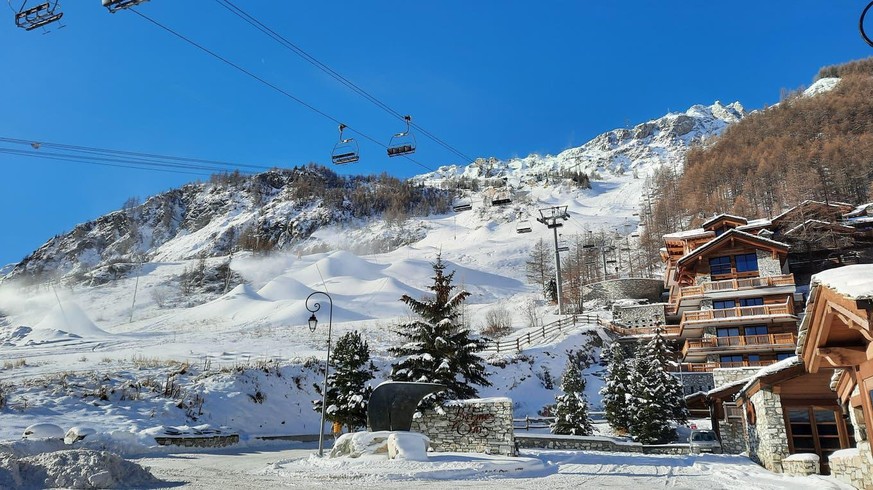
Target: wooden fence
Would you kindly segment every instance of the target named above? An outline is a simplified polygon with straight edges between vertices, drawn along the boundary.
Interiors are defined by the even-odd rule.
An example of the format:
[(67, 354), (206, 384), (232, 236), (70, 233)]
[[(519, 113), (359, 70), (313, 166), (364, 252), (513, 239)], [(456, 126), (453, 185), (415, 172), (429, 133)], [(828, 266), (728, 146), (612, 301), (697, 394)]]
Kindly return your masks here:
[(494, 341), (487, 344), (483, 352), (494, 352), (499, 353), (503, 352), (520, 351), (524, 348), (544, 344), (549, 339), (555, 336), (575, 329), (582, 325), (591, 324), (604, 325), (603, 321), (596, 315), (578, 314), (565, 317), (545, 325), (537, 329), (532, 329), (512, 339)]

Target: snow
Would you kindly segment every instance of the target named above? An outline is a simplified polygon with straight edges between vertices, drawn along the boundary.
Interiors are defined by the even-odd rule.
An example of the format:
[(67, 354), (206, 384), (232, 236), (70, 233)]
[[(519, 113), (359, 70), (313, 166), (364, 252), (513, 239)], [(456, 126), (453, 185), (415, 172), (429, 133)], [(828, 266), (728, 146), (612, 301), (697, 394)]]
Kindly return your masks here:
[(831, 453), (830, 458), (852, 458), (860, 455), (859, 448), (847, 448), (845, 449), (838, 450)]
[(841, 79), (836, 77), (825, 77), (817, 80), (809, 87), (803, 91), (803, 96), (813, 96), (828, 92), (836, 88)]
[(52, 488), (153, 488), (160, 482), (147, 470), (135, 463), (125, 460), (117, 455), (105, 451), (75, 450), (60, 451), (43, 453), (32, 456), (18, 457), (8, 453), (0, 453), (0, 488), (35, 489)]
[(849, 265), (824, 271), (816, 274), (812, 278), (811, 283), (811, 287), (821, 285), (829, 288), (848, 298), (856, 300), (867, 299), (873, 298), (873, 265), (867, 264), (859, 264), (857, 265)]
[(783, 461), (802, 461), (819, 462), (820, 459), (818, 455), (813, 453), (795, 453), (784, 458)]

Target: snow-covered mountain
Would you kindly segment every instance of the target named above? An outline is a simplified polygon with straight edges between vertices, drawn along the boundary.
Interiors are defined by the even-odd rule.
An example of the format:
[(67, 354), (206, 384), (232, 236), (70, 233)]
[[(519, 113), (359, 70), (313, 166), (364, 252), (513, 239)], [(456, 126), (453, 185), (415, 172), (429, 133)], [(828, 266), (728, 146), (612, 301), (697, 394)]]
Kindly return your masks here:
[[(143, 204), (131, 203), (124, 209), (76, 226), (68, 233), (54, 237), (5, 274), (11, 278), (21, 277), (37, 282), (60, 278), (83, 283), (101, 283), (126, 274), (137, 263), (181, 260), (204, 256), (224, 256), (235, 250), (291, 250), (303, 253), (340, 248), (359, 253), (385, 252), (423, 239), (428, 232), (428, 224), (404, 219), (410, 216), (421, 217), (448, 212), (458, 178), (476, 181), (479, 191), (465, 193), (470, 200), (488, 203), (495, 190), (489, 186), (508, 184), (517, 203), (511, 211), (480, 209), (478, 226), (488, 226), (488, 222), (507, 223), (535, 213), (534, 207), (550, 200), (553, 188), (567, 172), (585, 173), (594, 181), (592, 192), (586, 194), (577, 189), (566, 196), (584, 207), (603, 206), (603, 194), (608, 195), (606, 206), (634, 206), (626, 197), (640, 194), (642, 178), (661, 165), (681, 165), (686, 149), (716, 135), (747, 113), (738, 102), (726, 105), (717, 102), (709, 106), (696, 105), (682, 113), (674, 113), (625, 129), (616, 129), (600, 135), (581, 146), (550, 155), (501, 160), (480, 158), (466, 167), (445, 166), (432, 173), (416, 176), (406, 183), (380, 177), (343, 178), (324, 168), (311, 166), (286, 170), (274, 170), (251, 177), (236, 175), (217, 176), (209, 182), (189, 185), (148, 198)], [(330, 233), (331, 226), (342, 226), (343, 234)], [(319, 238), (319, 229), (333, 237), (327, 241)], [(625, 182), (628, 173), (640, 182)], [(600, 227), (614, 228), (618, 226), (600, 223)]]

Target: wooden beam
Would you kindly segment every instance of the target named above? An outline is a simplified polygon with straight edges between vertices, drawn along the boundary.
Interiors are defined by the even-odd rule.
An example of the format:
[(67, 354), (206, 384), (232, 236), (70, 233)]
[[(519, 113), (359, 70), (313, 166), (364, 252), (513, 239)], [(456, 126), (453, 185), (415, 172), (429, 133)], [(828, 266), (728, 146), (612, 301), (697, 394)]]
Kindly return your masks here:
[(834, 302), (829, 302), (828, 307), (848, 328), (855, 330), (861, 333), (869, 342), (873, 342), (873, 333), (871, 333), (868, 321), (841, 305)]
[(816, 349), (816, 356), (833, 367), (852, 367), (857, 366), (867, 361), (866, 349), (862, 347), (822, 347)]

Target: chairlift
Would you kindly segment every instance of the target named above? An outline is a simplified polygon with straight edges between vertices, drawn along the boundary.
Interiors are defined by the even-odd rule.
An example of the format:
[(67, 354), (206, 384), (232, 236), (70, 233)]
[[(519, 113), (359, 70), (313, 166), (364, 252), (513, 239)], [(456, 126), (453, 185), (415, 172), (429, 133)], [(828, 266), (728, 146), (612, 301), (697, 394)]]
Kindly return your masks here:
[(108, 9), (110, 13), (114, 13), (119, 10), (124, 9), (130, 8), (138, 5), (149, 0), (102, 0), (102, 5)]
[(627, 247), (623, 247), (619, 249), (621, 250), (619, 251), (628, 252), (631, 250), (631, 249)]
[(520, 234), (524, 233), (528, 233), (532, 232), (532, 230), (530, 222), (527, 218), (517, 223), (516, 232)]
[(395, 157), (414, 153), (416, 149), (416, 141), (414, 135), (410, 131), (411, 116), (407, 115), (403, 117), (407, 126), (405, 131), (395, 134), (390, 141), (387, 150), (388, 157)]
[(584, 249), (590, 249), (595, 248), (595, 246), (594, 244), (586, 243), (587, 244), (583, 244), (582, 247)]
[(509, 191), (504, 191), (496, 194), (495, 195), (491, 202), (492, 205), (504, 205), (512, 203), (511, 197)]
[(608, 264), (612, 264), (616, 263), (616, 260), (612, 259), (609, 259), (604, 262)]
[(343, 131), (347, 126), (341, 123), (339, 126), (339, 141), (335, 146), (332, 153), (332, 162), (337, 165), (352, 163), (359, 161), (359, 150), (357, 142), (352, 138), (343, 138)]
[(633, 233), (629, 236), (632, 238), (637, 238), (639, 237), (639, 233)]
[(557, 247), (557, 249), (558, 252), (567, 252), (569, 251), (569, 247), (567, 246), (561, 246)]
[(14, 13), (15, 23), (17, 27), (21, 27), (28, 31), (41, 27), (60, 20), (64, 13), (59, 11), (58, 0), (44, 2), (28, 8), (28, 0), (23, 0), (17, 10), (13, 5), (13, 0), (7, 0)]
[(468, 211), (472, 209), (472, 204), (469, 199), (464, 199), (459, 201), (453, 205), (453, 211), (458, 212)]

